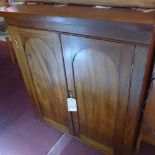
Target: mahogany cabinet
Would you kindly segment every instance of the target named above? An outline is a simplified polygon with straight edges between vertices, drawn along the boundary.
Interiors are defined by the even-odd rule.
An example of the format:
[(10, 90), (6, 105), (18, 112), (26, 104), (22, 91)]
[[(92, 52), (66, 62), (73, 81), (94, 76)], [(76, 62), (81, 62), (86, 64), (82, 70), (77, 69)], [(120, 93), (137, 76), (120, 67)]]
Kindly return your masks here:
[[(66, 8), (55, 8), (51, 6), (34, 6), (20, 5), (22, 6), (8, 8), (8, 10), (0, 13), (5, 17), (8, 24), (10, 37), (13, 43), (17, 59), (28, 91), (33, 100), (34, 108), (37, 115), (48, 123), (57, 128), (74, 136), (80, 140), (108, 154), (120, 155), (121, 154), (126, 155), (130, 153), (136, 141), (136, 137), (139, 125), (139, 120), (142, 111), (142, 107), (148, 86), (148, 79), (150, 78), (153, 66), (154, 54), (155, 36), (152, 15), (147, 16), (147, 21), (142, 24), (141, 21), (135, 20), (139, 23), (126, 22), (127, 18), (118, 11), (111, 9), (111, 14), (108, 22), (104, 16), (107, 12), (92, 9), (85, 6), (87, 13), (88, 19), (81, 14), (77, 14), (77, 11), (84, 10), (82, 6), (77, 7), (73, 6), (66, 6)], [(68, 111), (67, 98), (72, 98), (76, 99), (77, 110), (73, 111)], [(118, 14), (120, 21), (112, 21), (113, 16)], [(138, 16), (145, 19), (145, 15), (137, 14), (134, 21)], [(104, 19), (97, 20), (98, 15)], [(96, 14), (91, 14), (93, 11), (97, 11)], [(71, 13), (72, 17), (66, 17)], [(130, 18), (130, 12), (128, 9)]]

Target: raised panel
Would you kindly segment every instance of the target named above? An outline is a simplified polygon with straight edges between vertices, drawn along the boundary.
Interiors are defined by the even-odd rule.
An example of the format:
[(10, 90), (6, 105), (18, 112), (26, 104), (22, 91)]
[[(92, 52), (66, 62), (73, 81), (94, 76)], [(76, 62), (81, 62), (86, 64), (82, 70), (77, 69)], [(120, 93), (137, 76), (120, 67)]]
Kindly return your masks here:
[(112, 60), (103, 52), (95, 49), (84, 49), (79, 51), (74, 58), (73, 65), (75, 84), (76, 92), (76, 96), (78, 100), (79, 119), (80, 125), (80, 134), (84, 135), (106, 144), (110, 145), (112, 144), (114, 128), (115, 128), (115, 121), (117, 112), (118, 94), (118, 89), (119, 77), (118, 72), (116, 66)]
[(127, 112), (130, 87), (132, 66), (134, 61), (134, 51), (135, 47), (131, 45), (120, 43), (111, 42), (102, 40), (98, 40), (66, 35), (62, 35), (63, 52), (65, 61), (68, 86), (68, 89), (75, 92), (75, 96), (77, 100), (78, 108), (79, 132), (81, 139), (96, 146), (96, 145), (100, 147), (100, 149), (112, 154), (114, 151), (116, 144), (121, 147), (123, 144), (123, 133), (125, 128), (126, 116)]
[(60, 43), (59, 39), (58, 34), (57, 34), (53, 32), (49, 32), (30, 29), (25, 29), (19, 28), (18, 31), (25, 53), (30, 70), (35, 89), (39, 100), (42, 113), (44, 118), (59, 128), (62, 128), (63, 130), (67, 130), (68, 123), (66, 103), (67, 95), (66, 83), (64, 69)]

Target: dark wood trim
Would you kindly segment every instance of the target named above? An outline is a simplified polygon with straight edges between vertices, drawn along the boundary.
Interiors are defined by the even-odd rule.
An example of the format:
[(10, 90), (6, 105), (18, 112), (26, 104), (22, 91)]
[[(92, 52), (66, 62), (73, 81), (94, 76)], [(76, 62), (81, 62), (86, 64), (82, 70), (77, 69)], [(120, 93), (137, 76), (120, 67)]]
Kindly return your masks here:
[[(74, 127), (73, 122), (72, 112), (68, 112), (67, 116), (68, 114), (68, 123), (69, 129), (69, 133), (74, 136), (75, 135), (75, 131)], [(61, 36), (62, 35), (58, 34), (59, 35), (59, 39), (61, 44), (61, 51), (63, 62), (63, 66), (65, 73), (65, 77), (66, 85), (68, 86), (67, 77), (66, 76), (66, 72), (64, 60), (63, 52), (62, 43)], [(67, 92), (68, 93), (69, 92), (68, 89), (68, 87), (67, 87), (66, 86)]]
[(155, 4), (153, 0), (132, 0), (134, 1), (126, 0), (121, 0), (123, 1), (117, 0), (107, 0), (109, 1), (105, 0), (26, 0), (27, 4), (28, 2), (32, 3), (30, 2), (40, 3), (44, 3), (49, 4), (56, 3), (69, 4), (86, 5), (92, 6), (95, 5), (113, 6), (116, 7), (116, 6), (121, 7), (136, 7), (151, 8), (155, 8)]
[[(36, 117), (40, 119), (42, 119), (42, 111), (40, 107), (40, 103), (39, 102), (37, 94), (36, 96), (36, 91), (34, 86), (33, 83), (31, 75), (29, 68), (29, 65), (27, 63), (27, 59), (26, 59), (24, 54), (21, 61), (20, 57), (21, 59), (21, 54), (23, 51), (24, 50), (20, 51), (19, 46), (19, 44), (17, 42), (18, 38), (17, 34), (13, 33), (17, 31), (17, 28), (15, 27), (8, 27), (11, 41), (12, 41), (12, 44), (14, 48), (16, 57), (20, 68), (21, 69), (21, 73), (22, 73), (26, 88), (27, 88), (29, 96), (31, 96), (33, 103), (33, 108), (35, 112)], [(24, 66), (23, 63), (28, 65), (26, 65)]]
[(151, 39), (151, 35), (153, 31), (153, 26), (155, 23), (155, 11), (148, 13), (143, 13), (131, 9), (119, 8), (113, 8), (108, 10), (104, 9), (99, 9), (93, 8), (89, 6), (80, 6), (70, 5), (62, 7), (54, 7), (54, 5), (26, 5), (22, 4), (24, 5), (19, 5), (7, 8), (6, 10), (0, 12), (1, 16), (5, 17), (7, 24), (39, 29), (50, 30), (59, 32), (76, 34), (90, 36), (98, 37), (123, 41), (132, 42), (143, 44), (149, 44)]
[[(142, 90), (140, 98), (140, 102), (143, 107), (144, 101), (147, 93), (148, 87), (149, 89), (150, 79), (151, 79), (154, 65), (155, 55), (155, 26), (154, 28), (154, 33), (152, 34), (151, 45), (149, 49), (148, 55), (147, 58), (146, 69), (143, 82)], [(141, 108), (140, 111), (142, 110)]]
[[(146, 99), (148, 89), (150, 84), (150, 78), (151, 80), (154, 65), (155, 55), (155, 26), (154, 28), (154, 33), (152, 35), (151, 43), (150, 43), (151, 45), (148, 52), (147, 58), (147, 62), (145, 68), (145, 72), (143, 81), (142, 88), (140, 96), (140, 100), (139, 103), (140, 103), (138, 107), (137, 116), (135, 121), (137, 120), (136, 131), (134, 135), (134, 138), (132, 139), (137, 139), (139, 132), (139, 131), (141, 127), (142, 115), (143, 117), (142, 113), (145, 102), (145, 97)], [(136, 141), (131, 145), (136, 146)]]
[(26, 27), (42, 29), (46, 30), (50, 30), (59, 32), (68, 33), (90, 36), (99, 37), (114, 40), (119, 40), (125, 42), (133, 42), (143, 44), (148, 44), (150, 43), (151, 35), (153, 30), (153, 26), (152, 25), (130, 24), (118, 22), (106, 21), (89, 20), (79, 19), (68, 18), (58, 17), (52, 17), (46, 16), (46, 17), (23, 15), (19, 16), (21, 17), (6, 17), (6, 20), (9, 25), (14, 25)]
[(55, 5), (26, 5), (22, 4), (24, 5), (18, 5), (7, 8), (5, 10), (1, 11), (0, 10), (0, 15), (5, 17), (12, 16), (16, 17), (16, 18), (22, 15), (35, 15), (44, 16), (61, 17), (78, 18), (83, 19), (102, 20), (119, 22), (146, 24), (149, 24), (154, 25), (155, 23), (155, 11), (154, 11), (147, 13), (142, 13), (142, 12), (131, 9), (125, 8), (121, 8), (103, 9), (99, 9), (88, 6), (68, 5), (61, 7), (55, 7)]

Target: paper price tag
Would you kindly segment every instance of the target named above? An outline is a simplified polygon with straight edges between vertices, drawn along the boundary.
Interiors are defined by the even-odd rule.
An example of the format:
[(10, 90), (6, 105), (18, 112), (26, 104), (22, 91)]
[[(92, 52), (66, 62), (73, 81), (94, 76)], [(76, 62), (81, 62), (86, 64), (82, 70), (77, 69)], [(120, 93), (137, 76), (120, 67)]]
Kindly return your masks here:
[(77, 108), (76, 99), (72, 98), (69, 98), (67, 99), (68, 111), (73, 111), (73, 112), (77, 111)]

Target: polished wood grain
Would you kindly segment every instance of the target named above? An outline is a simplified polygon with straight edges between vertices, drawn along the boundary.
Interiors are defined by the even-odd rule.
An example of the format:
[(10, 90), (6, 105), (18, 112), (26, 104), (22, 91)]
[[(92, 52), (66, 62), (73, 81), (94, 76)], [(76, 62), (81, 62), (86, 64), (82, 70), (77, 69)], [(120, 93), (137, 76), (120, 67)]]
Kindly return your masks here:
[(53, 33), (44, 32), (38, 33), (41, 31), (28, 30), (23, 33), (21, 32), (22, 30), (19, 32), (22, 37), (22, 41), (24, 39), (25, 52), (27, 57), (31, 72), (35, 87), (41, 104), (41, 108), (44, 115), (53, 120), (67, 127), (66, 112), (66, 94), (67, 96), (65, 79), (63, 67), (61, 52), (59, 39), (57, 34)]
[[(144, 119), (145, 119), (144, 121), (150, 126), (153, 131), (155, 131), (155, 126), (154, 122), (155, 122), (154, 116), (155, 112), (155, 94), (154, 96), (155, 92), (155, 81), (152, 81), (149, 92), (149, 97), (148, 97), (146, 105), (144, 115), (145, 113)], [(154, 75), (151, 77), (155, 78), (155, 73), (154, 71)], [(155, 69), (153, 70), (155, 71)]]
[(151, 8), (155, 8), (155, 1), (153, 0), (131, 0), (133, 1), (129, 0), (25, 0), (28, 2), (45, 2), (50, 3), (54, 2), (61, 3), (79, 4), (92, 5), (97, 5), (112, 6), (116, 6), (123, 7), (121, 6), (130, 7), (138, 7)]
[[(132, 148), (136, 140), (136, 133), (138, 132), (139, 120), (150, 79), (153, 66), (153, 60), (155, 56), (154, 36), (155, 12), (145, 14), (129, 9), (120, 8), (115, 8), (107, 10), (103, 9), (96, 9), (89, 6), (76, 6), (70, 5), (58, 8), (53, 5), (21, 5), (19, 6), (11, 7), (4, 11), (0, 11), (0, 15), (4, 16), (9, 25), (9, 30), (17, 58), (19, 64), (28, 90), (33, 99), (35, 109), (46, 122), (65, 132), (68, 132), (77, 137), (82, 141), (98, 149), (110, 154), (119, 155), (129, 155)], [(78, 112), (67, 112), (66, 104), (66, 100), (71, 92), (77, 100)]]
[(151, 36), (151, 35), (153, 31), (153, 26), (151, 25), (146, 25), (132, 24), (108, 21), (98, 21), (94, 20), (92, 23), (92, 20), (78, 19), (59, 17), (54, 17), (46, 16), (46, 18), (42, 16), (43, 17), (33, 15), (29, 16), (30, 15), (24, 15), (22, 14), (21, 16), (17, 16), (7, 17), (6, 20), (8, 24), (26, 27), (36, 28), (39, 29), (50, 30), (59, 32), (64, 33), (69, 33), (83, 35), (90, 37), (93, 37), (104, 38), (108, 40), (115, 41), (120, 42), (118, 41), (125, 42), (129, 42), (135, 44), (135, 43), (144, 44), (150, 44)]
[(27, 89), (29, 94), (31, 97), (33, 101), (32, 103), (33, 103), (35, 114), (37, 114), (37, 117), (41, 117), (42, 115), (42, 113), (40, 107), (39, 101), (37, 96), (36, 93), (33, 82), (32, 83), (32, 78), (27, 61), (27, 59), (25, 55), (24, 47), (22, 45), (20, 37), (18, 33), (18, 28), (13, 26), (10, 26), (8, 27), (11, 40), (12, 41), (15, 52), (16, 57), (21, 71), (22, 73), (23, 78)]
[(125, 127), (126, 115), (128, 104), (129, 91), (131, 76), (130, 78), (131, 69), (134, 57), (134, 46), (125, 44), (111, 42), (84, 38), (80, 37), (75, 37), (67, 35), (62, 35), (62, 40), (65, 63), (68, 83), (68, 89), (75, 92), (75, 94), (78, 104), (78, 108), (80, 135), (83, 136), (83, 135), (109, 147), (113, 152), (114, 150), (113, 146), (116, 138), (118, 143), (122, 144), (123, 132)]
[(154, 67), (155, 53), (155, 28), (154, 31), (152, 35), (151, 43), (151, 47), (150, 45), (147, 57), (147, 60), (144, 78), (143, 80), (143, 84), (141, 93), (140, 98), (140, 102), (139, 109), (137, 113), (138, 118), (140, 118), (139, 121), (139, 130), (137, 132), (136, 136), (138, 140), (138, 142), (136, 141), (137, 148), (137, 152), (139, 150), (142, 139), (143, 140), (151, 144), (154, 144), (154, 140), (152, 140), (152, 138), (154, 139), (154, 136), (151, 131), (147, 128), (145, 123), (143, 123), (143, 112), (146, 98), (148, 94), (148, 91), (150, 87), (150, 80), (151, 82)]
[(0, 16), (4, 16), (6, 18), (10, 17), (11, 18), (17, 18), (23, 15), (28, 15), (28, 17), (35, 15), (40, 16), (43, 18), (45, 18), (42, 16), (60, 17), (79, 18), (83, 19), (100, 20), (112, 21), (121, 22), (131, 23), (144, 24), (155, 24), (155, 11), (154, 11), (147, 13), (142, 13), (142, 12), (131, 9), (123, 8), (100, 9), (94, 8), (90, 6), (66, 5), (68, 6), (58, 7), (53, 6), (55, 5), (26, 5), (22, 4), (24, 5), (16, 5), (5, 9), (1, 11), (0, 12)]
[(76, 34), (83, 35), (105, 38), (111, 40), (137, 43), (144, 44), (149, 44), (151, 39), (151, 35), (153, 31), (153, 26), (155, 23), (155, 12), (145, 13), (145, 14), (131, 9), (119, 8), (113, 8), (108, 10), (104, 9), (98, 9), (86, 6), (76, 6), (70, 5), (62, 7), (56, 7), (53, 5), (16, 5), (18, 6), (13, 6), (3, 11), (0, 11), (0, 15), (5, 17), (8, 24), (13, 25), (28, 27), (47, 30), (51, 30), (63, 33), (72, 33)]
[(27, 59), (35, 89), (40, 103), (41, 110), (43, 115), (52, 120), (65, 126), (66, 127), (68, 126), (66, 102), (67, 94), (65, 76), (63, 66), (63, 62), (62, 58), (61, 47), (59, 39), (58, 34), (51, 32), (39, 31), (41, 30), (26, 29), (18, 28), (18, 34), (22, 43), (23, 48)]
[(48, 30), (58, 31), (62, 33), (73, 33), (75, 34), (92, 36), (122, 41), (138, 43), (143, 44), (150, 44), (151, 34), (153, 31), (153, 26), (155, 23), (155, 12), (145, 13), (145, 14), (131, 9), (119, 8), (114, 8), (106, 10), (107, 9), (98, 9), (86, 6), (76, 6), (70, 5), (62, 7), (56, 7), (53, 5), (16, 5), (18, 6), (13, 6), (3, 11), (0, 11), (0, 15), (5, 17), (8, 24), (21, 26), (41, 29)]
[(141, 106), (140, 102), (141, 103), (140, 99), (143, 82), (145, 70), (145, 66), (146, 64), (148, 47), (138, 46), (135, 49), (135, 56), (133, 66), (133, 68), (131, 72), (131, 81), (130, 92), (128, 109), (127, 114), (126, 124), (124, 136), (123, 140), (126, 148), (126, 150), (124, 151), (131, 150), (133, 143), (130, 143), (135, 139), (135, 135), (137, 130), (138, 120), (139, 122), (139, 117), (138, 112), (139, 114), (139, 109)]
[[(145, 109), (143, 109), (143, 117), (141, 126), (138, 139), (137, 144), (137, 151), (139, 151), (142, 141), (146, 142), (147, 143), (151, 144), (155, 146), (155, 123), (154, 125), (155, 120), (154, 116), (155, 110), (155, 81), (153, 81), (155, 80), (151, 81), (149, 90), (148, 91), (148, 96), (146, 102)], [(152, 79), (154, 79), (155, 75), (155, 65), (154, 68), (152, 76)]]

